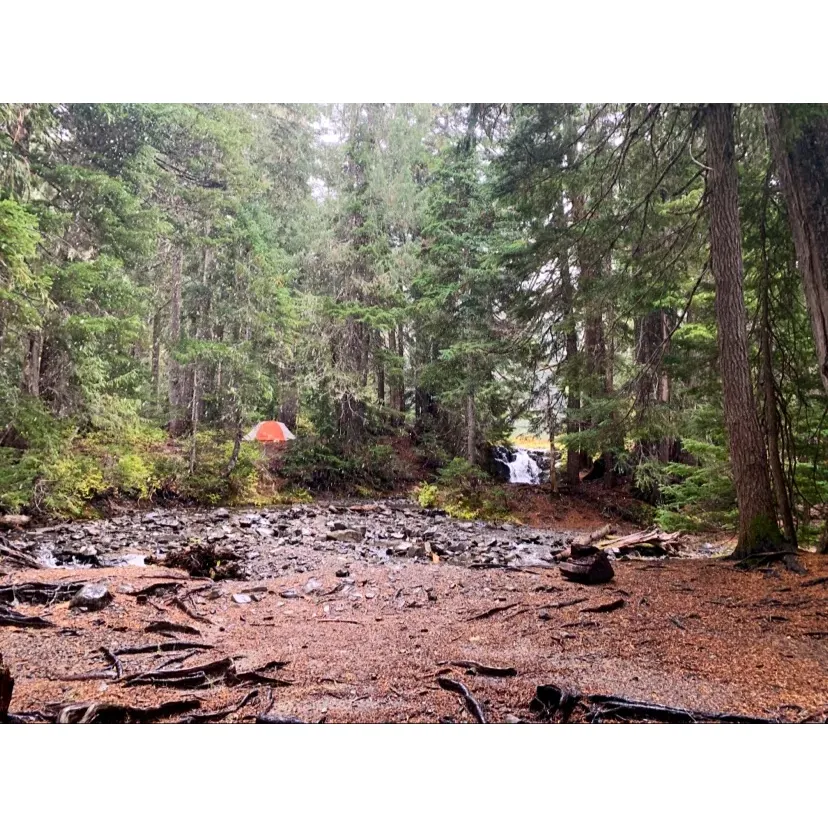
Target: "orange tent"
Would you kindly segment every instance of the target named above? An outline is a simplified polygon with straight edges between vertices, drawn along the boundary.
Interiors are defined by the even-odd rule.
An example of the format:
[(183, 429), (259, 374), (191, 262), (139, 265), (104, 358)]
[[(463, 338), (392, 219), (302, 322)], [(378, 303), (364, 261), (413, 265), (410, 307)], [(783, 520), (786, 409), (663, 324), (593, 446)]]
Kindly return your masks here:
[(283, 442), (295, 439), (295, 435), (292, 434), (285, 424), (277, 421), (263, 421), (256, 425), (243, 439), (248, 441), (273, 442)]

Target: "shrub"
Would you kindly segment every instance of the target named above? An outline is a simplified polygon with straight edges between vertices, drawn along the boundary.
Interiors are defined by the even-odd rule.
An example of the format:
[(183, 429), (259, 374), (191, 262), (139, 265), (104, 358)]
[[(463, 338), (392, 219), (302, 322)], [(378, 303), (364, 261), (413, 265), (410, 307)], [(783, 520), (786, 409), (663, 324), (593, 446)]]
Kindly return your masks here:
[(467, 520), (476, 519), (494, 520), (508, 518), (508, 504), (505, 490), (494, 482), (486, 472), (462, 458), (455, 458), (438, 472), (438, 484), (424, 484), (417, 489), (416, 494), (419, 504), (424, 508), (441, 508), (453, 517)]

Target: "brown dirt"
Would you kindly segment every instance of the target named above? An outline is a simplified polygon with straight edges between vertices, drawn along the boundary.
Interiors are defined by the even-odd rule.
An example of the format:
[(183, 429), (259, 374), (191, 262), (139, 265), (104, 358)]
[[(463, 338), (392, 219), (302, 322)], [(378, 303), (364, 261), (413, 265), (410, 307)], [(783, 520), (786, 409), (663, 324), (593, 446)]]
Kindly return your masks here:
[(548, 528), (581, 532), (588, 532), (608, 523), (622, 532), (627, 533), (639, 528), (642, 503), (620, 489), (608, 492), (601, 483), (583, 483), (578, 494), (560, 493), (554, 496), (547, 486), (515, 485), (507, 487), (510, 514), (521, 523), (537, 528)]
[[(618, 694), (658, 703), (795, 720), (828, 708), (828, 585), (802, 586), (808, 579), (828, 574), (828, 557), (803, 555), (809, 574), (800, 577), (782, 569), (742, 572), (722, 559), (617, 562), (615, 580), (606, 586), (582, 586), (566, 582), (557, 570), (510, 572), (411, 562), (383, 566), (353, 561), (346, 564), (360, 598), (340, 593), (342, 560), (334, 554), (314, 572), (255, 582), (216, 584), (220, 597), (196, 596), (195, 608), (213, 623), (198, 623), (161, 597), (142, 603), (117, 588), (170, 580), (171, 570), (152, 567), (15, 573), (2, 582), (77, 580), (104, 581), (116, 599), (100, 612), (71, 611), (66, 603), (48, 607), (17, 607), (20, 612), (44, 615), (58, 626), (45, 629), (0, 628), (0, 652), (16, 680), (11, 712), (41, 710), (50, 704), (97, 700), (147, 706), (174, 699), (198, 697), (204, 710), (218, 710), (241, 698), (250, 688), (219, 688), (191, 691), (143, 686), (128, 688), (111, 678), (69, 682), (60, 676), (106, 669), (98, 647), (115, 648), (168, 640), (143, 628), (162, 619), (203, 629), (201, 639), (216, 647), (185, 662), (186, 667), (228, 656), (240, 656), (239, 670), (277, 659), (291, 662), (279, 674), (295, 683), (273, 689), (274, 713), (330, 722), (404, 722), (471, 721), (459, 697), (438, 687), (437, 676), (447, 674), (465, 683), (494, 723), (510, 715), (532, 720), (528, 705), (538, 684), (554, 682), (585, 692)], [(454, 660), (517, 668), (516, 678), (494, 678), (466, 675), (464, 669), (439, 665)], [(176, 654), (123, 656), (126, 672), (150, 669)], [(264, 704), (264, 687), (259, 697), (226, 721), (249, 721)], [(627, 603), (620, 609), (606, 614), (582, 613), (583, 609), (620, 597)], [(231, 593), (266, 586), (261, 601), (239, 605)], [(567, 607), (546, 609), (550, 620), (538, 618), (542, 607), (580, 597), (587, 601)], [(320, 592), (307, 596), (301, 590), (312, 576), (323, 584)], [(511, 608), (471, 622), (470, 617), (512, 603)], [(282, 599), (278, 592), (294, 587), (303, 597)], [(206, 583), (188, 578), (181, 592)]]

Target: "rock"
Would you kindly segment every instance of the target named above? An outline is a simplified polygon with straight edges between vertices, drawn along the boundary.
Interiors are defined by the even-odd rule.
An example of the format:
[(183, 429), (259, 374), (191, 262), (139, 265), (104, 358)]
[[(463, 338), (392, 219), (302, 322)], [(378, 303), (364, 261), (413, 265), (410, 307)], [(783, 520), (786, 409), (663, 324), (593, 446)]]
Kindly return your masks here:
[(94, 562), (98, 560), (99, 551), (95, 546), (89, 545), (82, 545), (79, 549), (75, 550), (70, 553), (72, 557), (89, 562)]
[[(303, 588), (304, 594), (308, 595), (313, 594), (319, 592), (322, 588), (321, 582), (314, 578), (310, 578), (307, 582)], [(283, 594), (282, 597), (286, 597)]]
[(287, 599), (299, 598), (300, 594), (297, 590), (293, 589), (287, 589), (281, 591), (278, 593), (280, 597)]
[(327, 532), (326, 540), (331, 541), (353, 542), (358, 543), (362, 541), (365, 536), (365, 528), (363, 527), (357, 529), (347, 529)]
[(335, 572), (336, 577), (341, 578), (346, 578), (350, 576), (349, 570), (345, 569), (340, 569)]
[(233, 594), (232, 599), (235, 603), (240, 604), (246, 604), (251, 603), (252, 599), (250, 595), (244, 594)]
[(228, 509), (224, 508), (220, 508), (213, 511), (210, 515), (210, 519), (216, 522), (227, 519), (230, 514)]
[(31, 520), (31, 516), (23, 515), (10, 514), (8, 515), (0, 515), (0, 527), (19, 529), (27, 525)]
[(113, 596), (105, 585), (101, 584), (86, 584), (71, 600), (69, 604), (70, 608), (85, 608), (91, 610), (100, 610), (112, 601)]
[(347, 530), (349, 527), (344, 522), (340, 521), (331, 521), (326, 524), (327, 529), (334, 531), (338, 531)]

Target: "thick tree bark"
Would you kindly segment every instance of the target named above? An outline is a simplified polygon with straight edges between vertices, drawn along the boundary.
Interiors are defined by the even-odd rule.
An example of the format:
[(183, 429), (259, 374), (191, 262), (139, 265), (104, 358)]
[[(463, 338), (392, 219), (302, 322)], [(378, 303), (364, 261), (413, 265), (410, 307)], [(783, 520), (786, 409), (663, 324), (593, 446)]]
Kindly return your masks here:
[(296, 424), (298, 412), (298, 395), (295, 387), (289, 386), (284, 395), (278, 413), (278, 419), (282, 422), (292, 431), (296, 429)]
[[(580, 396), (576, 374), (578, 351), (578, 341), (574, 308), (574, 290), (572, 282), (568, 250), (561, 258), (562, 299), (565, 328), (565, 349), (564, 366), (568, 385), (566, 431), (569, 436), (580, 432), (580, 421), (577, 413), (580, 408)], [(580, 486), (580, 472), (582, 464), (581, 452), (573, 447), (571, 443), (567, 451), (566, 476), (570, 490)]]
[(824, 388), (828, 393), (828, 114), (812, 116), (799, 125), (793, 125), (788, 106), (778, 104), (765, 107), (765, 115), (776, 168), (784, 195), (816, 347), (820, 375)]
[(715, 299), (725, 421), (739, 511), (739, 534), (735, 557), (746, 557), (765, 548), (778, 546), (781, 540), (770, 486), (765, 445), (754, 401), (749, 368), (745, 308), (743, 292), (743, 268), (733, 125), (733, 104), (709, 104), (706, 111), (707, 143), (707, 197), (710, 215), (711, 266), (715, 282)]

